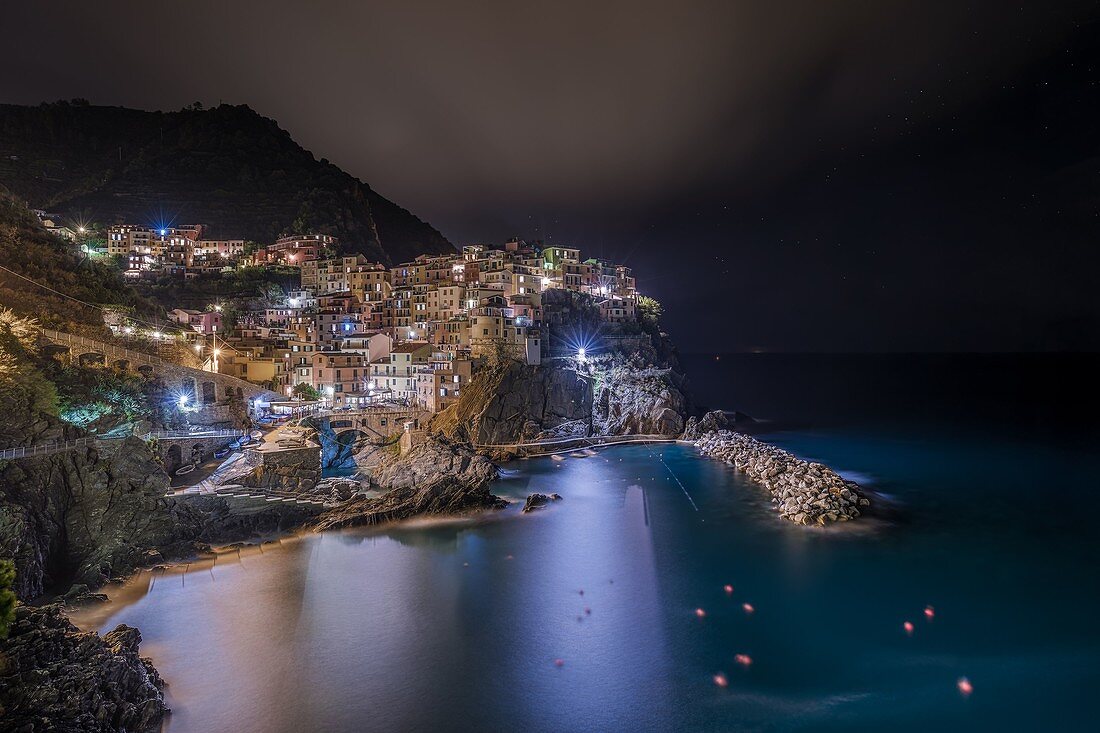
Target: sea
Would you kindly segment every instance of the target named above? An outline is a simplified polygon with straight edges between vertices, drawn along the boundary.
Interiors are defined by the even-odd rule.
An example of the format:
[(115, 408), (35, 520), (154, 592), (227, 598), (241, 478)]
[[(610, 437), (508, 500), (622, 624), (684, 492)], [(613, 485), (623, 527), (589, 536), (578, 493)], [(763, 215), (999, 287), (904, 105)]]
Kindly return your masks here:
[[(778, 519), (765, 492), (719, 461), (704, 459), (690, 445), (670, 443), (610, 447), (591, 454), (509, 462), (495, 492), (515, 502), (504, 511), (473, 518), (296, 536), (256, 547), (228, 549), (211, 560), (142, 573), (108, 590), (111, 602), (79, 610), (74, 621), (102, 633), (123, 622), (141, 629), (142, 649), (168, 681), (169, 732), (299, 733), (306, 731), (964, 731), (1096, 730), (1094, 695), (1100, 684), (1100, 586), (1097, 582), (1098, 448), (1095, 406), (1100, 359), (1097, 355), (869, 355), (690, 354), (681, 357), (697, 404), (749, 414), (739, 426), (802, 457), (826, 463), (875, 495), (874, 513), (826, 529), (799, 527)], [(536, 491), (563, 497), (542, 510), (521, 514), (522, 499)]]

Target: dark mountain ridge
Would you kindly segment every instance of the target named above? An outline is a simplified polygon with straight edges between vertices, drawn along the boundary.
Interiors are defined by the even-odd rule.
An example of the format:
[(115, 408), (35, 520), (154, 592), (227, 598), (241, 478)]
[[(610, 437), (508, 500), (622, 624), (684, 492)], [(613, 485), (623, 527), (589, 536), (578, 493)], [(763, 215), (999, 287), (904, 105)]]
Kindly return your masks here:
[(213, 236), (269, 243), (282, 234), (320, 232), (339, 236), (343, 253), (359, 253), (388, 264), (409, 260), (419, 254), (453, 251), (453, 247), (439, 231), (324, 159), (318, 160), (275, 123), (243, 105), (222, 105), (208, 110), (190, 108), (175, 112), (153, 112), (117, 107), (95, 106), (78, 100), (30, 106), (0, 105), (0, 183), (31, 206), (76, 219), (156, 225), (203, 223), (212, 226)]

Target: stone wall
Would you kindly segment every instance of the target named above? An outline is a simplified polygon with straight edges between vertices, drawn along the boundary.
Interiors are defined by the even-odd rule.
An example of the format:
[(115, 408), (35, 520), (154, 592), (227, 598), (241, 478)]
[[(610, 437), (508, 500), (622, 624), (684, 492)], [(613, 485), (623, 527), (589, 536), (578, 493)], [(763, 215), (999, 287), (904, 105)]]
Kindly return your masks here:
[(312, 445), (307, 447), (264, 451), (253, 449), (245, 451), (242, 470), (226, 477), (221, 484), (239, 484), (247, 487), (297, 492), (306, 491), (313, 488), (321, 478), (321, 452), (319, 446)]

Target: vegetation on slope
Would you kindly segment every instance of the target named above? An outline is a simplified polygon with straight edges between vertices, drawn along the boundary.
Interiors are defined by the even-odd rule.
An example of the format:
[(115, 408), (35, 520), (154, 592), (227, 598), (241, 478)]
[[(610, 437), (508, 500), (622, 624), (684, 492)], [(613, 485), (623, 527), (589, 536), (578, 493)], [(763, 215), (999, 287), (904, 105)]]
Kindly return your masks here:
[(216, 235), (267, 243), (284, 234), (318, 232), (338, 235), (344, 252), (358, 252), (387, 263), (406, 261), (423, 252), (452, 252), (452, 247), (438, 231), (325, 159), (317, 160), (275, 123), (245, 106), (222, 105), (206, 111), (199, 104), (177, 112), (153, 112), (91, 105), (81, 100), (36, 106), (0, 105), (0, 183), (36, 207), (107, 223), (122, 221), (141, 224), (204, 223), (212, 225)]
[[(112, 268), (85, 257), (75, 246), (46, 232), (31, 211), (0, 189), (0, 264), (4, 269), (0, 269), (0, 307), (10, 308), (17, 313), (35, 317), (43, 326), (80, 332), (103, 332), (103, 315), (100, 309), (83, 305), (71, 299), (98, 305), (117, 306), (125, 310), (146, 314), (155, 313), (156, 307), (136, 294)], [(52, 293), (33, 283), (46, 285), (57, 293)]]

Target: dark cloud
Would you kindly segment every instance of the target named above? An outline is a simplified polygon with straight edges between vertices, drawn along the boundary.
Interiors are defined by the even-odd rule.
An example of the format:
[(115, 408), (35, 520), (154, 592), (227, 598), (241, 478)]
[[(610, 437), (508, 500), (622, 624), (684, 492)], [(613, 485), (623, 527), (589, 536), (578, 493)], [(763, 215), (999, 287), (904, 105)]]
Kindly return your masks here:
[[(26, 103), (81, 95), (99, 103), (175, 109), (195, 100), (243, 102), (276, 119), (301, 142), (430, 220), (456, 241), (499, 239), (510, 234), (574, 239), (583, 247), (634, 261), (647, 287), (670, 302), (674, 328), (701, 344), (795, 348), (1024, 348), (1041, 339), (1044, 323), (1088, 322), (1097, 315), (1073, 282), (1082, 227), (1066, 223), (1064, 267), (1040, 268), (1039, 303), (1023, 309), (1015, 298), (1038, 272), (1019, 231), (1044, 231), (1035, 216), (1016, 226), (1028, 188), (1052, 194), (1054, 170), (1033, 163), (1051, 150), (1085, 156), (1077, 128), (1042, 140), (1034, 114), (1094, 114), (1096, 103), (1074, 97), (1091, 82), (1065, 65), (1096, 62), (1095, 49), (1080, 44), (1091, 32), (1092, 4), (809, 2), (306, 3), (28, 3), (6, 10), (11, 27), (0, 68), (3, 100)], [(702, 328), (694, 313), (729, 306), (714, 294), (734, 290), (740, 302), (723, 325)], [(1042, 83), (1054, 83), (1065, 100), (1036, 96)]]

